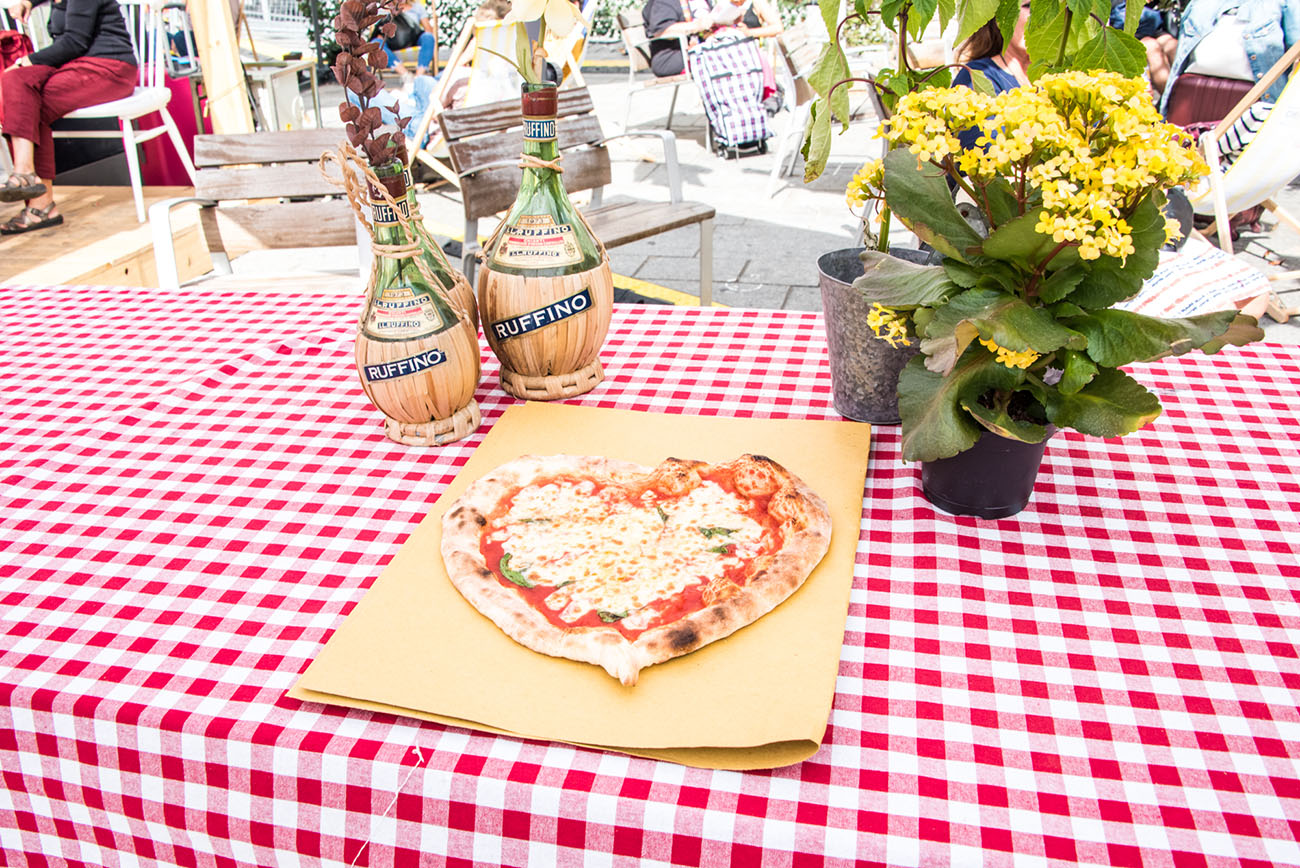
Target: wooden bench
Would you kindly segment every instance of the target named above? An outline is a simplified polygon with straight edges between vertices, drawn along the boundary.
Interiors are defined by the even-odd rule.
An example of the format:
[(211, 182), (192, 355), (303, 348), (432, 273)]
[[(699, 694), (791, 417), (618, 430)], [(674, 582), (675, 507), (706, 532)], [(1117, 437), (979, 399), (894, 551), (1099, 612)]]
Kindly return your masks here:
[[(620, 136), (604, 137), (587, 89), (560, 90), (558, 102), (557, 143), (563, 158), (563, 183), (570, 194), (591, 189), (593, 203), (581, 212), (605, 247), (612, 248), (676, 229), (698, 225), (700, 232), (700, 305), (709, 306), (712, 300), (712, 239), (715, 208), (706, 204), (683, 201), (674, 135), (667, 131), (633, 131), (622, 136), (654, 136), (663, 142), (668, 180), (668, 201), (622, 200), (603, 205), (603, 189), (611, 180), (611, 160), (605, 143)], [(443, 111), (438, 118), (448, 145), (452, 166), (460, 178), (465, 220), (463, 269), (472, 284), (478, 246), (478, 221), (508, 209), (515, 200), (523, 172), (518, 166), (522, 145), (522, 120), (518, 98), (484, 105)]]
[(200, 135), (193, 140), (196, 171), (195, 195), (164, 200), (149, 207), (149, 220), (161, 288), (175, 288), (179, 285), (171, 216), (172, 208), (187, 203), (199, 203), (202, 230), (216, 274), (231, 274), (230, 258), (251, 250), (356, 245), (358, 225), (346, 197), (322, 175), (317, 163), (323, 152), (336, 150), (344, 137), (341, 129), (324, 129), (228, 135)]

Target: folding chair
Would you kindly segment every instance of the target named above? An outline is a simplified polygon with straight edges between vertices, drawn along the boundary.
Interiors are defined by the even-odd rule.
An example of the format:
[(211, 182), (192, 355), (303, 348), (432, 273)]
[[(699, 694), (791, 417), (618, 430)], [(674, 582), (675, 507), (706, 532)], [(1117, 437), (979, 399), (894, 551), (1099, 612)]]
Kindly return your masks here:
[(560, 88), (583, 87), (587, 86), (580, 70), (585, 55), (594, 16), (598, 8), (600, 0), (585, 0), (579, 12), (583, 24), (577, 26), (563, 37), (548, 38), (546, 47), (547, 59), (560, 71)]
[(463, 93), (457, 102), (457, 106), (473, 106), (518, 97), (523, 80), (516, 69), (504, 59), (516, 57), (516, 27), (501, 21), (483, 22), (471, 20), (466, 24), (452, 49), (429, 108), (419, 123), (410, 151), (410, 165), (418, 160), (455, 186), (460, 187), (460, 178), (447, 166), (448, 156), (445, 139), (435, 125), (452, 86), (465, 77), (461, 72), (467, 69), (467, 79)]
[[(53, 130), (56, 138), (122, 138), (138, 219), (143, 224), (146, 219), (137, 145), (167, 134), (193, 184), (195, 177), (194, 165), (175, 122), (166, 108), (172, 95), (165, 82), (168, 43), (161, 12), (162, 5), (145, 0), (118, 0), (133, 40), (133, 47), (139, 69), (138, 81), (133, 94), (125, 98), (76, 110), (64, 117), (70, 120), (113, 118), (119, 121), (120, 133), (106, 130)], [(161, 125), (137, 130), (134, 122), (152, 113), (160, 114)]]
[[(1231, 256), (1233, 250), (1229, 221), (1230, 215), (1261, 205), (1292, 230), (1300, 234), (1300, 221), (1279, 207), (1274, 197), (1300, 174), (1300, 154), (1295, 143), (1300, 137), (1300, 76), (1296, 74), (1300, 61), (1300, 42), (1292, 46), (1214, 129), (1203, 134), (1199, 141), (1211, 170), (1208, 180), (1187, 194), (1196, 213), (1214, 216), (1215, 221), (1205, 234), (1217, 233), (1220, 247)], [(1254, 136), (1231, 164), (1225, 168), (1221, 163), (1219, 142), (1234, 124), (1280, 76), (1289, 70), (1292, 74), (1280, 97)], [(1300, 270), (1269, 276), (1276, 279), (1300, 276)]]

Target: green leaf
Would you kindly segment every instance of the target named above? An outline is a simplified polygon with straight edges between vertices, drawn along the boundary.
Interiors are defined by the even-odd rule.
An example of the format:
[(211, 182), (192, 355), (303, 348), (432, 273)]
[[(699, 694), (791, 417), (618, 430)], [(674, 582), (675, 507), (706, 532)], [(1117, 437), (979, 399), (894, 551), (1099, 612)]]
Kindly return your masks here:
[(1043, 303), (1052, 304), (1064, 298), (1071, 293), (1087, 273), (1083, 267), (1077, 265), (1050, 274), (1039, 286), (1038, 296)]
[(613, 623), (625, 618), (629, 615), (629, 611), (615, 612), (604, 610), (597, 610), (597, 614), (601, 621), (605, 623)]
[(1258, 325), (1256, 318), (1240, 313), (1232, 322), (1223, 334), (1200, 347), (1201, 352), (1208, 354), (1215, 354), (1226, 346), (1243, 346), (1247, 344), (1264, 338), (1264, 332)]
[(938, 5), (938, 12), (940, 24), (940, 30), (945, 32), (956, 11), (956, 0), (939, 0)]
[(1018, 23), (1020, 12), (1020, 0), (1000, 0), (995, 16), (1004, 45), (1009, 45), (1013, 42), (1014, 31)]
[[(910, 0), (882, 0), (880, 7), (880, 15), (882, 23), (891, 31), (897, 31), (896, 21), (900, 12), (910, 4)], [(827, 0), (818, 0), (823, 8), (823, 16), (825, 16), (824, 8)], [(838, 0), (835, 0), (835, 6), (838, 10)]]
[(1030, 79), (1037, 78), (1039, 63), (1049, 66), (1055, 64), (1062, 42), (1066, 37), (1066, 27), (1070, 17), (1066, 5), (1053, 0), (1034, 0), (1031, 10), (1031, 15), (1026, 27), (1025, 40), (1027, 51), (1034, 63), (1030, 71)]
[(1134, 2), (1130, 3), (1126, 3), (1123, 31), (1128, 34), (1135, 34), (1137, 27), (1140, 22), (1144, 4)]
[(908, 26), (909, 34), (914, 39), (921, 39), (937, 10), (939, 0), (913, 0), (911, 11), (908, 18)]
[(526, 80), (535, 83), (537, 79), (533, 68), (530, 42), (524, 22), (519, 22), (515, 24), (516, 30), (515, 42), (516, 50), (517, 69)]
[(1037, 232), (1035, 228), (1043, 210), (1039, 208), (1001, 224), (983, 243), (981, 253), (985, 256), (1013, 263), (1031, 273), (1037, 266), (1057, 245), (1050, 236)]
[(963, 0), (958, 11), (959, 21), (958, 30), (954, 37), (953, 45), (959, 45), (967, 39), (988, 22), (994, 18), (1000, 5), (1000, 0)]
[(955, 206), (943, 172), (932, 166), (920, 167), (918, 159), (905, 148), (895, 148), (887, 154), (884, 161), (886, 202), (917, 236), (944, 255), (966, 261), (968, 252), (977, 247), (982, 240), (965, 220)]
[(1045, 309), (1032, 307), (1017, 296), (992, 290), (975, 289), (961, 293), (937, 310), (920, 345), (923, 353), (932, 358), (931, 370), (949, 371), (976, 338), (990, 339), (1002, 347), (1019, 352), (1030, 350), (1043, 354), (1054, 351), (1069, 344), (1082, 346), (1083, 336), (1058, 324)]
[(835, 40), (839, 20), (840, 0), (818, 0), (818, 5), (824, 25), (833, 43)]
[(711, 553), (715, 553), (725, 555), (730, 554), (730, 544), (726, 544), (710, 548), (706, 550)]
[(976, 401), (963, 401), (961, 407), (972, 415), (978, 423), (988, 430), (1005, 437), (1028, 443), (1039, 443), (1048, 435), (1045, 426), (1031, 422), (1014, 420), (1006, 411), (989, 409)]
[(838, 43), (832, 41), (824, 46), (814, 69), (808, 76), (808, 84), (825, 101), (829, 95), (830, 112), (841, 122), (845, 131), (848, 127), (851, 113), (848, 86), (834, 87), (851, 76), (846, 56)]
[(535, 584), (529, 580), (519, 571), (509, 568), (508, 564), (511, 558), (511, 554), (507, 553), (500, 558), (498, 568), (503, 577), (509, 581), (523, 588), (528, 589), (535, 587)]
[(831, 148), (830, 135), (831, 114), (825, 107), (824, 101), (819, 100), (812, 103), (810, 107), (810, 119), (807, 136), (802, 151), (805, 161), (804, 182), (809, 183), (819, 177), (825, 168)]
[(735, 529), (720, 527), (697, 527), (697, 530), (707, 539), (720, 535), (726, 536), (736, 532)]
[(1147, 65), (1145, 48), (1136, 37), (1128, 33), (1104, 26), (1096, 35), (1080, 47), (1072, 59), (1072, 65), (1080, 69), (1104, 69), (1118, 72), (1128, 77), (1140, 76), (1146, 69)]
[(909, 309), (919, 306), (939, 304), (958, 291), (959, 287), (949, 280), (947, 271), (943, 265), (919, 265), (879, 251), (867, 249), (860, 255), (864, 265), (864, 274), (853, 282), (853, 287), (867, 300), (890, 308)]
[(1102, 367), (1118, 367), (1137, 361), (1152, 361), (1172, 355), (1180, 355), (1209, 345), (1216, 351), (1224, 346), (1224, 339), (1239, 346), (1262, 337), (1262, 331), (1254, 327), (1250, 317), (1243, 317), (1234, 310), (1215, 312), (1184, 319), (1162, 319), (1122, 310), (1113, 309), (1093, 311), (1080, 317), (1069, 318), (1067, 325), (1088, 336), (1087, 355)]
[(1058, 354), (1058, 360), (1062, 361), (1063, 367), (1062, 377), (1055, 387), (1061, 392), (1067, 394), (1075, 394), (1094, 379), (1099, 370), (1096, 364), (1083, 352), (1064, 350)]
[(871, 6), (870, 0), (854, 0), (854, 11), (858, 16), (864, 20), (866, 20), (871, 13), (870, 5)]
[(1047, 390), (1047, 411), (1049, 420), (1058, 426), (1071, 428), (1085, 434), (1104, 438), (1123, 436), (1143, 427), (1160, 415), (1161, 407), (1158, 398), (1122, 371), (1103, 367), (1087, 386), (1072, 395), (1058, 390)]
[(902, 458), (908, 461), (930, 461), (953, 456), (971, 447), (983, 430), (961, 406), (961, 401), (974, 402), (986, 391), (1012, 389), (1022, 380), (1024, 373), (996, 363), (992, 355), (977, 347), (962, 356), (947, 376), (929, 370), (922, 355), (913, 357), (900, 373), (898, 390), (900, 415), (902, 419)]
[(970, 69), (969, 71), (971, 80), (970, 87), (977, 92), (986, 96), (995, 96), (997, 92), (991, 81), (985, 73), (977, 69)]
[(662, 523), (667, 523), (668, 519), (668, 515), (661, 506), (657, 505), (655, 508), (660, 519)]
[(941, 264), (951, 281), (964, 289), (974, 288), (980, 276), (979, 271), (971, 265), (954, 259), (944, 259)]

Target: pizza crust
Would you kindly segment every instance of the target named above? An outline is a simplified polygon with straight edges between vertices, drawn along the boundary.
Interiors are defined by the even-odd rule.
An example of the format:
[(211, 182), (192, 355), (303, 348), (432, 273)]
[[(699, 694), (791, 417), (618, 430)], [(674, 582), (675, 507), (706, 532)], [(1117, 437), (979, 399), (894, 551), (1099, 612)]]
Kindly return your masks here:
[(486, 562), (481, 549), (481, 535), (500, 502), (521, 486), (563, 474), (637, 485), (649, 478), (656, 487), (670, 494), (684, 493), (700, 483), (701, 473), (709, 468), (702, 462), (670, 458), (655, 468), (602, 457), (561, 455), (527, 456), (505, 463), (474, 482), (443, 516), (441, 549), (448, 576), (462, 596), (514, 640), (540, 653), (598, 665), (627, 686), (635, 684), (642, 668), (683, 655), (725, 637), (760, 618), (785, 600), (804, 582), (828, 549), (832, 527), (826, 501), (782, 466), (766, 456), (746, 455), (720, 466), (730, 472), (741, 494), (770, 496), (768, 512), (782, 522), (783, 542), (738, 592), (668, 624), (646, 630), (630, 641), (616, 627), (558, 627), (509, 587), (501, 583)]

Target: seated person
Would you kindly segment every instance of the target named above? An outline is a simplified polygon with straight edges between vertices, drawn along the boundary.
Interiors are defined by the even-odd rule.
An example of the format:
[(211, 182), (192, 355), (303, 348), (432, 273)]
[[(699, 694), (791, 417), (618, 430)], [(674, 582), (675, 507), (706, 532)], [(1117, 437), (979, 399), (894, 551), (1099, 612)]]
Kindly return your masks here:
[(649, 0), (643, 9), (643, 18), (646, 36), (650, 38), (651, 68), (656, 77), (668, 77), (680, 74), (685, 71), (685, 62), (679, 37), (697, 36), (711, 32), (713, 28), (708, 5), (704, 0)]
[[(1160, 111), (1170, 117), (1170, 99), (1179, 76), (1186, 71), (1225, 78), (1243, 78), (1257, 82), (1300, 36), (1300, 0), (1191, 0), (1182, 12), (1176, 52), (1171, 66), (1170, 77), (1161, 98)], [(1285, 73), (1263, 94), (1263, 99), (1276, 103), (1287, 80)]]
[[(1146, 49), (1148, 66), (1148, 80), (1157, 95), (1163, 93), (1169, 78), (1170, 66), (1177, 49), (1177, 39), (1165, 29), (1164, 18), (1159, 12), (1147, 6), (1143, 6), (1135, 33)], [(1123, 29), (1127, 6), (1126, 0), (1113, 0), (1109, 22), (1112, 28)]]
[(987, 77), (997, 94), (1029, 83), (1027, 72), (1029, 59), (1024, 39), (1025, 29), (1029, 16), (1029, 1), (1025, 0), (1021, 5), (1019, 16), (1009, 44), (1004, 44), (1001, 30), (996, 20), (991, 20), (958, 47), (957, 56), (964, 66), (953, 77), (954, 86), (972, 87), (972, 71), (979, 71)]
[(401, 0), (398, 5), (398, 29), (393, 38), (385, 40), (383, 46), (390, 68), (405, 76), (406, 71), (395, 51), (418, 46), (416, 75), (424, 75), (434, 66), (437, 43), (437, 26), (436, 13), (431, 13), (420, 3), (409, 0)]

